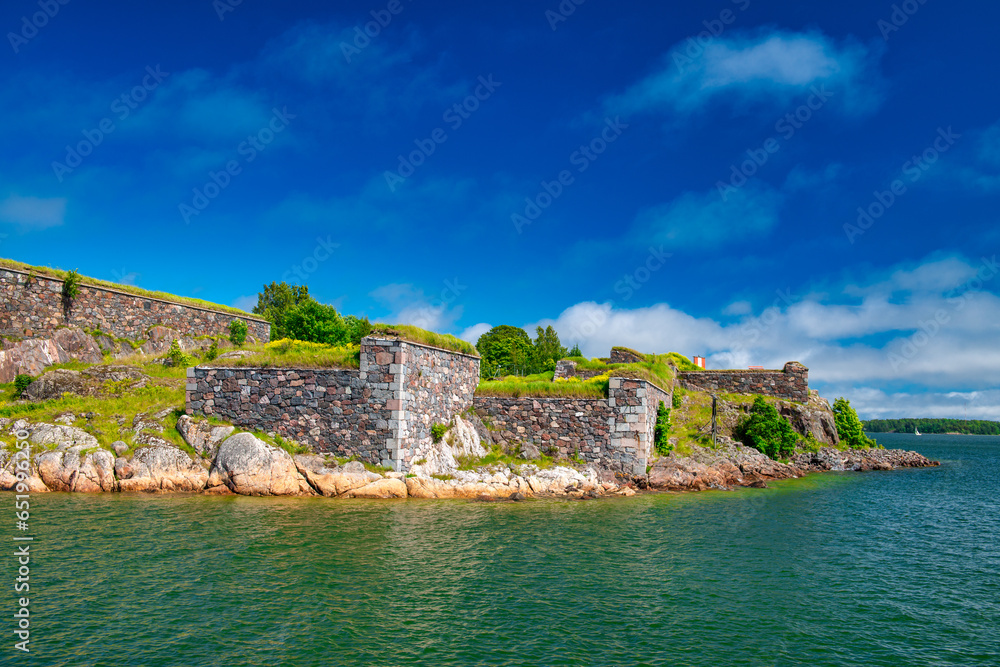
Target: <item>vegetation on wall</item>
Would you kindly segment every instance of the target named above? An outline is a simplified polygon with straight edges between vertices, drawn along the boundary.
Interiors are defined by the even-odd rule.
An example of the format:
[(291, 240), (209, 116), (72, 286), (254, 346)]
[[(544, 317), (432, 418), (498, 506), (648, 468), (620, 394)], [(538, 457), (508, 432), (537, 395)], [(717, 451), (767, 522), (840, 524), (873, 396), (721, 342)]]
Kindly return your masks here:
[(662, 456), (668, 455), (672, 449), (672, 445), (669, 443), (668, 436), (670, 429), (670, 409), (666, 407), (664, 402), (660, 400), (657, 411), (657, 416), (654, 431), (654, 448), (657, 453)]
[(216, 359), (213, 366), (255, 368), (314, 368), (318, 369), (339, 368), (360, 368), (360, 349), (356, 346), (332, 346), (288, 339), (284, 339), (263, 344), (252, 345), (245, 348), (250, 354), (236, 358)]
[[(523, 328), (507, 325), (499, 325), (491, 329), (480, 337), (476, 346), (482, 358), (481, 373), (483, 378), (493, 378), (510, 375), (531, 375), (555, 370), (556, 362), (569, 356), (569, 352), (561, 343), (558, 334), (552, 326), (536, 327), (536, 337), (533, 341)], [(578, 345), (573, 351), (579, 353)]]
[[(202, 300), (139, 288), (133, 285), (123, 285), (76, 274), (78, 285), (100, 287), (114, 290), (137, 296), (156, 299), (173, 303), (201, 308), (231, 314), (245, 316), (249, 314), (239, 309)], [(44, 277), (65, 280), (69, 272), (63, 270), (46, 267), (38, 267), (8, 259), (0, 258), (0, 268), (6, 268), (27, 273), (28, 277), (25, 286), (37, 278)]]

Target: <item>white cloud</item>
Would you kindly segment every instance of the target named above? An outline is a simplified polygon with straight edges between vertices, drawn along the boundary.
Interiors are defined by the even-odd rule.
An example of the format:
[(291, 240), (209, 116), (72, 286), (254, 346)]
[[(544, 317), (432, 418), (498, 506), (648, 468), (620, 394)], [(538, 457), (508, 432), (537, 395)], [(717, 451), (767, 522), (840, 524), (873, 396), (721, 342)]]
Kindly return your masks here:
[(767, 234), (776, 226), (783, 197), (774, 191), (750, 185), (737, 189), (729, 189), (724, 201), (717, 189), (699, 194), (685, 193), (672, 201), (642, 210), (637, 214), (633, 228), (634, 233), (643, 243), (663, 244), (671, 248), (693, 248), (717, 246)]
[(23, 197), (15, 194), (11, 194), (0, 202), (0, 222), (16, 225), (25, 230), (39, 230), (63, 225), (64, 221), (67, 202), (66, 198), (53, 198)]
[(461, 339), (475, 344), (482, 335), (489, 331), (493, 327), (487, 323), (479, 323), (466, 328), (458, 337)]
[[(900, 410), (896, 414), (945, 414), (954, 404), (943, 398), (957, 393), (990, 392), (1000, 374), (1000, 299), (994, 292), (1000, 289), (1000, 268), (994, 260), (978, 261), (959, 258), (935, 258), (918, 267), (907, 266), (873, 276), (860, 285), (852, 284), (775, 305), (755, 314), (748, 312), (735, 324), (725, 324), (710, 318), (698, 318), (665, 304), (629, 310), (591, 302), (580, 303), (565, 310), (558, 317), (536, 323), (554, 326), (567, 346), (578, 342), (587, 357), (606, 356), (613, 345), (622, 345), (649, 352), (677, 352), (708, 357), (709, 368), (745, 367), (753, 364), (780, 369), (786, 361), (796, 360), (808, 365), (812, 384), (830, 396), (865, 396), (864, 409), (873, 416), (879, 410)], [(936, 402), (916, 403), (909, 413), (897, 403), (859, 392), (861, 388), (891, 396), (896, 389), (923, 396), (937, 396)], [(981, 413), (1000, 420), (1000, 406), (995, 402), (981, 405)], [(859, 302), (853, 294), (860, 291), (869, 294)], [(736, 310), (746, 310), (745, 302), (736, 302)], [(892, 302), (886, 296), (887, 289), (894, 294)]]
[(433, 331), (450, 331), (463, 312), (463, 306), (452, 306), (447, 298), (430, 298), (420, 289), (410, 284), (389, 284), (373, 290), (370, 295), (391, 310), (390, 315), (378, 320), (392, 324), (407, 324)]
[(258, 304), (258, 297), (255, 295), (241, 296), (234, 300), (230, 305), (235, 308), (248, 312), (252, 312), (253, 308)]
[(741, 301), (737, 301), (730, 304), (723, 310), (723, 314), (728, 315), (745, 315), (752, 312), (752, 304), (748, 301), (743, 300)]
[(814, 85), (826, 85), (841, 108), (850, 113), (867, 112), (877, 105), (880, 99), (875, 66), (879, 54), (853, 40), (839, 43), (820, 33), (800, 33), (769, 31), (750, 36), (738, 36), (717, 39), (709, 43), (700, 54), (685, 55), (684, 44), (676, 45), (664, 59), (659, 70), (633, 86), (610, 104), (623, 113), (668, 110), (687, 115), (718, 99), (724, 99), (736, 104), (764, 101), (783, 104), (806, 92)]

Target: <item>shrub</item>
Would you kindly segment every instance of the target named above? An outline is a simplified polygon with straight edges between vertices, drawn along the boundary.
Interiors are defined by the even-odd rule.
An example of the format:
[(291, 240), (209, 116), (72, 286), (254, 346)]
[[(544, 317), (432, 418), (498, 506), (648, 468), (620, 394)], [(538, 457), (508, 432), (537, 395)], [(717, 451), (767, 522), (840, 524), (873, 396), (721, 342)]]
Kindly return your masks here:
[(248, 326), (242, 319), (235, 319), (230, 322), (229, 328), (230, 332), (229, 340), (236, 346), (239, 347), (243, 345), (246, 340), (248, 332)]
[(432, 439), (436, 443), (440, 442), (444, 436), (451, 427), (447, 424), (441, 423), (437, 423), (432, 425), (431, 430)]
[(672, 408), (676, 409), (681, 407), (683, 398), (681, 394), (676, 390), (672, 395), (672, 401), (671, 399)]
[(863, 426), (856, 412), (851, 406), (847, 399), (840, 397), (834, 401), (833, 408), (835, 423), (841, 442), (852, 449), (868, 449), (878, 447), (878, 443), (864, 433)]
[(190, 357), (181, 350), (178, 340), (173, 340), (167, 355), (174, 367), (178, 367), (187, 366), (191, 360)]
[(20, 374), (16, 376), (14, 383), (17, 396), (21, 396), (28, 387), (34, 380), (33, 376), (24, 374)]
[(581, 357), (583, 356), (578, 344), (575, 344), (573, 348), (569, 351), (566, 357)]
[(63, 306), (67, 312), (72, 308), (73, 302), (79, 293), (80, 275), (75, 269), (66, 273), (63, 280), (62, 291)]
[(742, 441), (746, 445), (756, 449), (773, 459), (783, 458), (791, 455), (794, 451), (799, 438), (798, 434), (794, 431), (788, 421), (778, 413), (774, 406), (767, 403), (762, 397), (756, 396), (748, 416), (737, 428), (735, 433)]
[(218, 348), (218, 341), (213, 339), (211, 344), (206, 352), (206, 359), (210, 361), (216, 359), (219, 353)]
[(657, 411), (657, 417), (654, 432), (654, 447), (656, 452), (662, 456), (668, 455), (672, 449), (672, 445), (668, 442), (668, 435), (670, 428), (670, 409), (668, 409), (663, 401), (660, 401)]

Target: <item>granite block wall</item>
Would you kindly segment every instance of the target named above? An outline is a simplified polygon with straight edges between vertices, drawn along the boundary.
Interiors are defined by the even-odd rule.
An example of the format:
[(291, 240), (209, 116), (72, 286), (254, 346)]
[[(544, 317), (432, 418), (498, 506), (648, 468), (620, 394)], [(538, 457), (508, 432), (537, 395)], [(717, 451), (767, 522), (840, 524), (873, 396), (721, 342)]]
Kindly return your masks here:
[(447, 422), (453, 415), (471, 407), (479, 375), (479, 358), (403, 341), (369, 337), (362, 341), (359, 369), (327, 370), (199, 367), (188, 370), (187, 413), (199, 415), (215, 415), (241, 427), (275, 433), (311, 446), (316, 451), (355, 457), (403, 471), (431, 444), (430, 427), (434, 422)]
[[(28, 282), (29, 273), (0, 267), (0, 334), (28, 338), (49, 337), (58, 327), (75, 326), (85, 329), (98, 329), (115, 337), (145, 341), (147, 332), (154, 326), (162, 325), (192, 336), (207, 335), (228, 335), (230, 322), (238, 317), (224, 312), (126, 293), (109, 288), (81, 285), (68, 315), (64, 310), (61, 279), (33, 275)], [(240, 318), (247, 323), (250, 337), (264, 342), (270, 339), (270, 324), (263, 320), (249, 316)]]
[(555, 446), (560, 456), (578, 455), (587, 461), (606, 468), (632, 474), (644, 474), (652, 454), (652, 447), (657, 408), (660, 400), (670, 404), (671, 394), (644, 379), (610, 378), (608, 398), (595, 399), (475, 397), (476, 411), (489, 420), (505, 439), (534, 444), (544, 451)]
[(678, 380), (684, 388), (692, 390), (725, 393), (758, 394), (806, 403), (809, 397), (808, 370), (805, 366), (797, 362), (788, 362), (781, 371), (775, 370), (734, 370), (685, 372), (678, 374)]

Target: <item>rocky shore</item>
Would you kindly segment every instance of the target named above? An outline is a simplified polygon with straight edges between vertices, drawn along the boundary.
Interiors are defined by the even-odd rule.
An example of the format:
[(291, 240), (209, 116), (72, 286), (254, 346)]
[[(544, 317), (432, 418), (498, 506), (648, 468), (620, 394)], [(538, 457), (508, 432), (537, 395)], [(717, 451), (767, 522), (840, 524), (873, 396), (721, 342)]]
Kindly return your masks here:
[[(458, 417), (453, 437), (441, 444), (435, 456), (406, 473), (372, 469), (357, 461), (341, 462), (321, 454), (292, 454), (249, 433), (236, 433), (234, 428), (181, 417), (176, 427), (195, 455), (155, 435), (158, 415), (134, 425), (143, 444), (129, 448), (124, 442), (114, 442), (110, 450), (100, 447), (94, 436), (72, 425), (0, 420), (0, 430), (32, 443), (31, 465), (25, 481), (31, 492), (117, 492), (235, 494), (251, 496), (320, 496), (334, 498), (520, 500), (532, 497), (593, 498), (612, 495), (628, 496), (643, 491), (693, 491), (765, 486), (768, 481), (800, 477), (812, 472), (839, 470), (885, 470), (938, 465), (917, 453), (898, 450), (839, 450), (826, 447), (815, 453), (797, 454), (788, 464), (774, 461), (757, 451), (728, 441), (718, 450), (694, 447), (688, 457), (675, 454), (657, 459), (646, 476), (625, 476), (583, 465), (539, 465), (533, 462), (496, 464), (463, 471), (457, 461), (462, 457), (486, 456), (477, 428)], [(19, 482), (12, 453), (6, 450), (0, 456), (0, 489), (11, 490)]]

